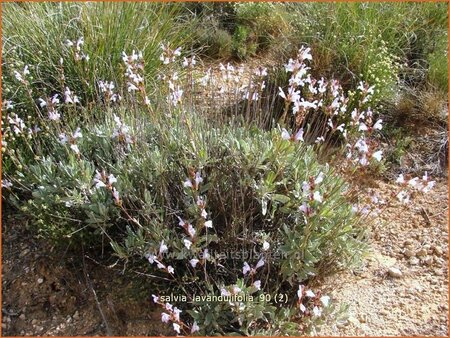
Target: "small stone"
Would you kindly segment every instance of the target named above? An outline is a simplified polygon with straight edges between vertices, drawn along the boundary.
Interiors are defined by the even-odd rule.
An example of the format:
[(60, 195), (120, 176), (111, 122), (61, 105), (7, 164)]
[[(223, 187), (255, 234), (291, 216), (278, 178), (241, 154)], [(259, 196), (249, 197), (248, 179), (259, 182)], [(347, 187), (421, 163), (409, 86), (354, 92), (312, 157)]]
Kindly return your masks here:
[(360, 322), (357, 318), (350, 316), (348, 319), (348, 321), (354, 325), (356, 327), (360, 327)]
[(79, 313), (80, 312), (76, 311), (73, 316), (74, 321), (75, 320), (78, 320), (79, 318)]
[(32, 325), (36, 325), (38, 322), (38, 320), (36, 319), (34, 319), (31, 321)]
[(434, 274), (438, 276), (441, 276), (445, 273), (440, 269), (435, 269), (434, 272)]
[(24, 313), (22, 313), (19, 317), (19, 319), (24, 320), (26, 319), (26, 317)]
[(362, 323), (366, 323), (367, 321), (367, 315), (362, 313), (358, 315), (358, 320)]
[(411, 245), (413, 244), (413, 240), (409, 239), (408, 239), (404, 241), (404, 245), (406, 246)]
[(390, 312), (384, 309), (380, 309), (382, 310), (379, 310), (379, 314), (383, 316), (389, 316), (390, 314)]
[(2, 323), (1, 325), (2, 329), (6, 329), (7, 328), (7, 324), (6, 323)]
[(428, 256), (424, 258), (423, 261), (424, 264), (429, 266), (433, 264), (433, 256)]
[(27, 254), (31, 251), (28, 249), (23, 250), (20, 254), (19, 257), (23, 257), (27, 255), (29, 255)]
[(403, 274), (402, 273), (398, 268), (392, 267), (388, 269), (388, 274), (392, 277), (397, 278), (401, 278)]
[(407, 249), (404, 251), (404, 255), (409, 258), (415, 256), (415, 252), (411, 249)]
[(418, 250), (416, 254), (418, 257), (422, 257), (427, 255), (427, 250), (423, 248), (419, 250)]
[(37, 281), (38, 284), (42, 284), (44, 282), (43, 278), (39, 278)]
[(433, 249), (434, 253), (438, 256), (439, 256), (443, 255), (443, 251), (441, 247), (439, 246), (435, 246)]

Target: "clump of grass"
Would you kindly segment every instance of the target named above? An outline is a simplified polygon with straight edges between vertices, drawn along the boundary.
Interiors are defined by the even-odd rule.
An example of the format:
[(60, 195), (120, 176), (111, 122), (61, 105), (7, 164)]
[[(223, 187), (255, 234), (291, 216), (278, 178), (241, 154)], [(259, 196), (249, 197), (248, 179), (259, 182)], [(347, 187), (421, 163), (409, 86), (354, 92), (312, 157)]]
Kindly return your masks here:
[[(97, 83), (101, 80), (113, 80), (119, 88), (126, 85), (122, 82), (122, 70), (111, 66), (120, 63), (122, 51), (140, 50), (143, 54), (146, 73), (149, 75), (146, 84), (149, 88), (156, 85), (155, 72), (159, 65), (160, 45), (163, 41), (175, 45), (189, 45), (190, 23), (182, 18), (179, 4), (139, 3), (93, 3), (28, 3), (24, 4), (8, 3), (3, 7), (2, 20), (4, 38), (3, 43), (3, 75), (6, 83), (12, 83), (14, 70), (21, 70), (25, 64), (34, 65), (33, 78), (30, 85), (35, 94), (50, 96), (66, 86), (77, 93), (85, 106), (95, 101)], [(84, 42), (81, 53), (88, 58), (77, 59), (75, 46), (68, 46), (68, 40), (75, 44), (82, 37)], [(12, 89), (5, 85), (3, 91), (8, 94)]]

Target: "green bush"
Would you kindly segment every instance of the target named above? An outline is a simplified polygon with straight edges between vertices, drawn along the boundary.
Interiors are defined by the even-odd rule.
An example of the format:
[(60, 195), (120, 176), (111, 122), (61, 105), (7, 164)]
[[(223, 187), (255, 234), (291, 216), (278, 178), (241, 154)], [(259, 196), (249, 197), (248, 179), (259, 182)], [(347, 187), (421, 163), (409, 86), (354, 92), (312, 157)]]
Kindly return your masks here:
[[(319, 165), (312, 149), (281, 139), (279, 131), (263, 132), (257, 129), (233, 128), (211, 128), (206, 121), (194, 115), (188, 115), (192, 131), (177, 117), (162, 119), (156, 125), (147, 121), (145, 130), (140, 130), (142, 140), (123, 156), (119, 156), (109, 143), (110, 135), (97, 136), (99, 130), (107, 130), (107, 126), (83, 127), (79, 147), (83, 154), (80, 160), (63, 145), (58, 145), (46, 156), (24, 170), (20, 183), (31, 191), (31, 197), (19, 208), (33, 219), (33, 223), (42, 235), (64, 242), (71, 241), (75, 244), (85, 241), (95, 245), (105, 235), (112, 240), (112, 245), (119, 257), (129, 260), (158, 253), (162, 240), (172, 253), (161, 261), (166, 267), (171, 266), (175, 269), (172, 282), (159, 285), (163, 294), (170, 290), (188, 296), (212, 294), (237, 283), (243, 291), (251, 285), (249, 278), (243, 279), (242, 268), (245, 261), (254, 266), (258, 260), (237, 256), (238, 252), (259, 253), (265, 260), (265, 268), (257, 276), (264, 284), (263, 291), (270, 294), (285, 293), (292, 299), (299, 284), (313, 277), (329, 273), (352, 262), (362, 248), (361, 231), (355, 224), (351, 206), (343, 196), (347, 186), (328, 166)], [(248, 302), (239, 317), (228, 318), (235, 312), (234, 307), (219, 302), (215, 305), (224, 307), (216, 319), (205, 313), (208, 308), (194, 301), (191, 314), (206, 334), (233, 332), (233, 327), (249, 335), (261, 329), (253, 320), (267, 320), (280, 311), (268, 303)], [(324, 180), (315, 187), (324, 197), (323, 203), (311, 202), (312, 215), (305, 215), (300, 208), (308, 199), (302, 184), (323, 176)], [(110, 191), (105, 187), (95, 188), (95, 170), (114, 174), (118, 181), (112, 185), (120, 192), (120, 204), (116, 203)], [(208, 270), (190, 268), (188, 260), (198, 257), (208, 248), (212, 255), (207, 261)], [(179, 223), (177, 216), (193, 225), (196, 233), (188, 252), (182, 242), (189, 238)], [(198, 190), (182, 187), (191, 170), (198, 170), (203, 178)], [(204, 230), (205, 219), (201, 217), (197, 200), (201, 197), (206, 205), (207, 219), (212, 220), (213, 228)], [(162, 278), (168, 273), (155, 267), (154, 273)], [(264, 242), (271, 243), (267, 252), (261, 248)], [(182, 284), (188, 280), (196, 282), (190, 286)], [(253, 290), (255, 297), (259, 297), (257, 290)], [(19, 186), (14, 193), (21, 193)]]
[(373, 105), (393, 98), (399, 90), (398, 79), (413, 85), (424, 81), (423, 73), (424, 61), (429, 53), (434, 50), (435, 37), (447, 32), (447, 5), (442, 3), (346, 3), (334, 4), (312, 3), (287, 4), (291, 14), (289, 23), (295, 32), (289, 40), (295, 45), (308, 42), (316, 55), (314, 67), (319, 73), (340, 79), (346, 89), (362, 80), (376, 85), (372, 103)]

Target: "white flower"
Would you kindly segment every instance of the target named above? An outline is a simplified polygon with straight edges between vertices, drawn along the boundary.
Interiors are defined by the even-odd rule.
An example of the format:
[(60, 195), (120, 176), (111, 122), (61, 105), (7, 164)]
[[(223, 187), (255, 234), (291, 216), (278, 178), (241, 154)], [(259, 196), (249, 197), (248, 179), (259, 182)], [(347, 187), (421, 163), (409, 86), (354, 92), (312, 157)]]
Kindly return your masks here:
[(84, 43), (84, 37), (81, 37), (77, 40), (76, 47), (79, 52), (81, 49), (81, 47)]
[(164, 244), (164, 239), (163, 242), (162, 240), (160, 244), (159, 253), (160, 255), (165, 253), (168, 252), (168, 248), (167, 245)]
[(6, 109), (13, 109), (14, 107), (13, 102), (9, 100), (6, 100), (5, 103), (6, 105)]
[(401, 184), (405, 183), (405, 180), (403, 174), (400, 174), (396, 180), (395, 182)]
[(399, 201), (406, 204), (409, 203), (410, 199), (409, 201), (410, 196), (404, 191), (400, 191), (397, 195), (398, 196), (396, 196)]
[(325, 138), (322, 136), (319, 137), (318, 136), (315, 142), (316, 143), (318, 144), (321, 143), (325, 142)]
[(176, 323), (173, 323), (173, 328), (179, 335), (180, 333), (180, 325)]
[(116, 177), (112, 174), (111, 173), (108, 177), (108, 181), (109, 185), (113, 185), (112, 184), (117, 182), (117, 181)]
[(1, 186), (2, 184), (2, 188), (6, 188), (8, 189), (12, 187), (13, 185), (10, 181), (6, 179), (2, 179)]
[(367, 131), (368, 129), (367, 125), (365, 123), (361, 122), (360, 122), (358, 131)]
[(374, 125), (373, 124), (373, 129), (380, 130), (382, 129), (382, 121), (380, 118), (379, 121), (378, 119)]
[(323, 306), (328, 307), (330, 298), (329, 296), (323, 296), (321, 297), (320, 298), (321, 303), (322, 301)]
[(188, 224), (188, 226), (187, 231), (190, 236), (190, 237), (194, 237), (194, 236), (196, 232), (196, 231), (191, 224)]
[(290, 135), (288, 131), (284, 128), (282, 129), (282, 133), (281, 135), (282, 139), (287, 140), (288, 140), (290, 139)]
[(266, 241), (265, 242), (264, 240), (263, 245), (262, 247), (264, 251), (266, 251), (270, 248), (270, 244)]
[(302, 190), (304, 193), (308, 193), (309, 192), (311, 188), (309, 183), (305, 181), (302, 184)]
[(368, 146), (365, 141), (366, 140), (360, 139), (356, 142), (355, 146), (359, 151), (363, 153), (367, 153), (369, 151)]
[(180, 313), (183, 311), (181, 310), (176, 307), (174, 307), (173, 310), (174, 317), (176, 321), (179, 321), (180, 319)]
[(129, 82), (128, 83), (128, 92), (136, 91), (138, 90), (138, 86), (137, 88), (133, 83)]
[(121, 203), (120, 202), (120, 198), (119, 193), (116, 189), (117, 188), (113, 188), (112, 190), (112, 194), (114, 199), (117, 204)]
[(235, 295), (241, 292), (242, 291), (241, 288), (237, 287), (239, 286), (234, 285), (232, 288), (232, 293)]
[(382, 151), (380, 150), (372, 154), (372, 157), (376, 159), (376, 160), (380, 162), (382, 158)]
[(173, 267), (169, 265), (167, 268), (167, 271), (171, 274), (175, 273), (174, 272), (174, 268)]
[(170, 315), (166, 313), (163, 312), (161, 315), (161, 321), (164, 323), (168, 323), (170, 319)]
[(154, 303), (158, 303), (159, 301), (159, 297), (153, 294), (152, 293), (153, 301)]
[(192, 188), (193, 187), (192, 183), (190, 179), (186, 179), (186, 180), (187, 181), (183, 182), (183, 186), (186, 188), (188, 187)]
[(203, 259), (207, 260), (208, 259), (210, 258), (209, 250), (208, 249), (204, 249), (203, 254)]
[(304, 141), (303, 136), (303, 128), (300, 128), (295, 135), (294, 138), (295, 141)]
[(195, 320), (191, 328), (191, 333), (193, 333), (198, 332), (200, 328), (199, 327), (196, 321)]
[(221, 291), (221, 295), (227, 297), (225, 296), (230, 296), (231, 294), (229, 291), (224, 288), (222, 288)]
[(47, 106), (47, 102), (41, 98), (38, 98), (39, 104), (42, 109), (44, 107)]
[(321, 316), (322, 311), (321, 310), (319, 307), (315, 306), (314, 305), (313, 312), (315, 316)]
[(78, 146), (75, 144), (71, 144), (70, 147), (76, 154), (79, 154), (80, 152)]
[(300, 306), (300, 310), (304, 313), (306, 310), (306, 308), (301, 302)]
[(261, 258), (257, 263), (255, 267), (255, 269), (257, 269), (261, 267), (265, 264), (265, 262), (263, 258)]
[(262, 76), (267, 76), (268, 74), (267, 72), (267, 68), (259, 66), (260, 67), (258, 67), (254, 70), (254, 74), (257, 76), (264, 77)]
[(311, 210), (309, 206), (308, 206), (306, 202), (303, 202), (301, 206), (299, 207), (299, 211), (303, 212), (304, 214), (308, 214)]
[(307, 290), (305, 294), (306, 296), (311, 298), (315, 297), (315, 295), (313, 291), (311, 290)]
[(303, 296), (303, 292), (305, 287), (303, 285), (299, 285), (298, 292), (297, 290), (297, 295), (299, 299), (300, 301)]
[(20, 73), (16, 71), (14, 71), (14, 73), (15, 77), (18, 81), (23, 82), (23, 79)]
[(200, 172), (196, 172), (195, 177), (195, 181), (198, 186), (201, 182), (203, 182), (203, 178), (201, 177)]
[(208, 221), (206, 221), (204, 225), (205, 225), (206, 228), (212, 228), (212, 221), (210, 220)]
[(194, 268), (195, 268), (199, 261), (198, 259), (192, 259), (189, 261), (191, 266)]
[(314, 182), (316, 185), (321, 183), (323, 181), (324, 177), (324, 173), (322, 172), (321, 171), (315, 179)]
[(424, 187), (422, 191), (425, 193), (428, 193), (434, 186), (436, 182), (434, 181), (430, 181), (430, 183), (429, 181), (425, 187)]
[(147, 258), (151, 265), (152, 264), (156, 261), (156, 256), (152, 254), (148, 254)]
[(304, 46), (303, 46), (299, 49), (298, 53), (299, 59), (304, 60), (312, 60), (312, 56), (310, 52), (312, 50), (308, 47), (309, 48), (304, 48)]
[(67, 86), (64, 93), (65, 99), (65, 103), (70, 104), (80, 103), (79, 102), (79, 100), (77, 96), (73, 94), (69, 88)]
[(201, 217), (205, 219), (207, 218), (207, 213), (205, 209), (202, 209), (201, 213)]
[(243, 270), (243, 272), (244, 277), (247, 273), (251, 271), (251, 268), (247, 262), (244, 262), (243, 268), (242, 272)]
[(189, 249), (191, 248), (192, 242), (190, 240), (186, 239), (183, 240), (183, 241), (186, 248)]
[(102, 175), (97, 170), (97, 173), (94, 179), (95, 186), (97, 189), (103, 187), (107, 186), (106, 185), (103, 181)]
[(72, 136), (73, 139), (82, 138), (82, 134), (79, 127), (75, 130), (75, 131)]
[(258, 280), (254, 282), (253, 285), (257, 290), (260, 290), (261, 288), (261, 282), (262, 281)]
[(315, 191), (313, 195), (313, 199), (318, 202), (321, 203), (322, 203), (323, 200), (321, 195), (319, 191)]
[(50, 111), (49, 110), (48, 115), (49, 120), (56, 121), (60, 120), (60, 114), (58, 112), (54, 111)]

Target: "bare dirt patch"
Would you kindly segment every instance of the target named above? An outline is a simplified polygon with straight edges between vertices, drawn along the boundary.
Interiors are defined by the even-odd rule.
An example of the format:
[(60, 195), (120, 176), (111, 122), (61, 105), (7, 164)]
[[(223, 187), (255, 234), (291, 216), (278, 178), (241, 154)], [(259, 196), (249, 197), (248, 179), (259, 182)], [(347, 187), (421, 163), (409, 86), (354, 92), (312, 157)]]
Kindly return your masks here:
[[(106, 264), (90, 260), (87, 253), (82, 265), (80, 256), (54, 249), (44, 240), (34, 238), (25, 228), (24, 222), (12, 217), (3, 218), (3, 263), (2, 336), (34, 336), (38, 335), (65, 336), (81, 335), (96, 336), (117, 335), (136, 336), (169, 335), (167, 328), (160, 322), (160, 313), (151, 300), (152, 289), (144, 290), (134, 281), (145, 281), (145, 277), (139, 276), (122, 275), (119, 268), (108, 268)], [(98, 302), (96, 301), (93, 290), (95, 291)]]
[[(448, 189), (446, 180), (441, 180), (429, 194), (415, 197), (411, 204), (405, 205), (395, 201), (388, 205), (372, 226), (370, 233), (370, 253), (360, 269), (343, 273), (327, 278), (324, 283), (336, 304), (348, 303), (349, 307), (347, 319), (331, 327), (323, 328), (320, 335), (360, 336), (364, 335), (373, 336), (410, 335), (448, 336)], [(394, 185), (379, 182), (374, 190), (387, 199), (396, 188)]]

